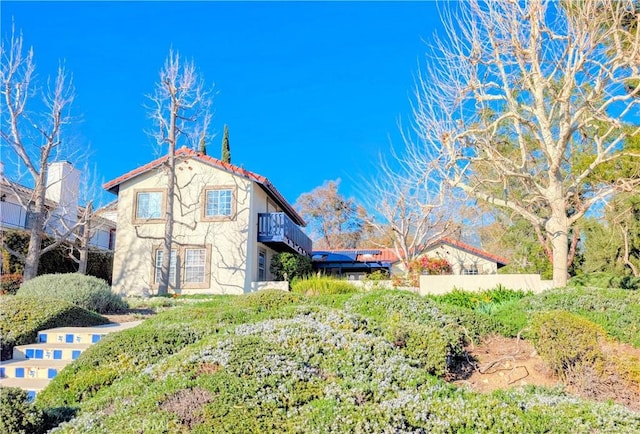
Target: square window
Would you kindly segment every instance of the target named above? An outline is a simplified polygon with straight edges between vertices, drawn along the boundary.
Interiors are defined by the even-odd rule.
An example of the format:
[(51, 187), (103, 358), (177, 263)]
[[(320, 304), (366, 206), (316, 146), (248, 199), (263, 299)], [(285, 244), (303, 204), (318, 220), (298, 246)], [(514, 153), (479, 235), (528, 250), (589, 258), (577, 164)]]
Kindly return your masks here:
[(184, 270), (185, 274), (184, 279), (185, 283), (204, 283), (205, 279), (206, 255), (206, 249), (199, 248), (199, 249), (186, 248), (185, 250), (184, 263)]
[(232, 198), (233, 194), (231, 189), (218, 189), (214, 190), (206, 190), (205, 217), (228, 217), (232, 215)]
[(162, 208), (163, 193), (159, 191), (148, 191), (146, 192), (137, 192), (136, 201), (136, 219), (157, 219), (161, 218)]

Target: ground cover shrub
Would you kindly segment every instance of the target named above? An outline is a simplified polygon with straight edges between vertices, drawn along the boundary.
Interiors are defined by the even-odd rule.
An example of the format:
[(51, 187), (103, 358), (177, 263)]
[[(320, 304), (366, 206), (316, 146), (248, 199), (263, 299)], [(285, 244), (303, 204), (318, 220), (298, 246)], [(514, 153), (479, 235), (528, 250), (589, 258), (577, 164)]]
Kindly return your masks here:
[[(377, 325), (359, 315), (341, 310), (307, 305), (298, 305), (299, 314), (285, 318), (273, 318), (257, 321), (252, 317), (244, 323), (222, 328), (143, 368), (131, 371), (127, 378), (80, 402), (78, 417), (60, 426), (55, 432), (88, 434), (109, 432), (134, 433), (188, 432), (193, 433), (252, 433), (256, 432), (301, 433), (354, 433), (385, 432), (420, 433), (571, 432), (634, 433), (640, 428), (640, 414), (612, 404), (586, 402), (556, 390), (531, 388), (484, 394), (476, 393), (450, 385), (430, 375), (390, 341), (378, 333)], [(215, 303), (209, 303), (207, 309), (217, 310)], [(191, 325), (189, 317), (185, 317), (182, 325)]]
[(0, 303), (0, 339), (2, 343), (1, 360), (6, 360), (12, 357), (13, 346), (31, 343), (36, 341), (38, 331), (50, 328), (71, 326), (85, 327), (106, 324), (110, 321), (102, 316), (65, 301), (48, 298), (30, 297), (2, 296)]
[(245, 307), (258, 310), (267, 310), (277, 309), (283, 306), (299, 303), (306, 298), (300, 294), (274, 289), (269, 290), (263, 290), (248, 294), (238, 300), (238, 305)]
[(22, 274), (4, 274), (0, 276), (0, 295), (15, 295), (19, 288), (22, 283)]
[(552, 310), (564, 310), (581, 316), (599, 325), (611, 336), (622, 342), (629, 343), (640, 349), (640, 292), (617, 289), (590, 288), (586, 287), (569, 287), (567, 288), (549, 290), (531, 297), (526, 297), (521, 300), (520, 308), (528, 313), (541, 312)]
[(327, 295), (344, 294), (358, 292), (359, 288), (346, 280), (325, 276), (309, 276), (309, 277), (297, 279), (291, 282), (291, 292), (309, 296)]
[(564, 311), (555, 311), (543, 312), (534, 314), (531, 325), (532, 331), (531, 333), (535, 347), (538, 352), (548, 365), (552, 369), (562, 378), (566, 378), (567, 372), (577, 366), (586, 364), (591, 366), (604, 364), (604, 356), (600, 348), (606, 339), (606, 333), (603, 328), (583, 317)]
[(20, 388), (6, 387), (0, 388), (0, 432), (7, 434), (36, 434), (44, 432), (44, 417), (43, 412), (28, 401), (27, 392)]
[(86, 309), (104, 314), (124, 312), (128, 307), (125, 301), (119, 296), (111, 291), (109, 284), (105, 281), (96, 277), (72, 273), (65, 274), (51, 274), (39, 276), (24, 283), (17, 292), (17, 296), (49, 297), (68, 301)]
[(595, 272), (591, 273), (587, 273), (572, 277), (568, 282), (568, 286), (577, 287), (613, 288), (617, 288), (631, 290), (640, 290), (640, 277), (630, 276), (623, 276), (608, 272)]
[(489, 313), (486, 308), (487, 305), (497, 305), (526, 297), (534, 293), (520, 290), (511, 290), (499, 285), (495, 288), (477, 292), (467, 291), (456, 288), (452, 291), (441, 295), (429, 295), (428, 297), (436, 301), (453, 305), (470, 309), (477, 309)]

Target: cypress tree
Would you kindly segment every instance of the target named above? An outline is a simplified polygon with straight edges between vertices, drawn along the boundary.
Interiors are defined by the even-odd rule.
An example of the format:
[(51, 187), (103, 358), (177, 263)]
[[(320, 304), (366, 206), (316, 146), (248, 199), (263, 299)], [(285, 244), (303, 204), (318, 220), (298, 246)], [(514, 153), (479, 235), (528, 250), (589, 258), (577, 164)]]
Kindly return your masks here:
[(222, 146), (222, 150), (221, 154), (222, 154), (221, 160), (228, 163), (231, 163), (231, 155), (229, 143), (228, 131), (228, 127), (225, 123), (223, 134)]
[(207, 155), (206, 145), (205, 136), (205, 132), (203, 129), (203, 132), (202, 132), (199, 144), (199, 152), (204, 155)]

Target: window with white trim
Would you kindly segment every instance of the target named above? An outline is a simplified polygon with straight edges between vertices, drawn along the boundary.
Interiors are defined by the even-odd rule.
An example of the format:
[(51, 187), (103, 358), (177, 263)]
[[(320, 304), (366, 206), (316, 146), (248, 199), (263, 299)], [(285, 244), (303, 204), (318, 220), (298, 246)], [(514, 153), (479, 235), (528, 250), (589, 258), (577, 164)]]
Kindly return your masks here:
[[(177, 254), (176, 250), (171, 250), (170, 265), (170, 269), (169, 278), (170, 284), (175, 286), (176, 282), (176, 272)], [(155, 266), (155, 282), (158, 283), (161, 281), (161, 270), (163, 258), (163, 250), (159, 249), (156, 251)]]
[(205, 217), (211, 218), (212, 217), (231, 217), (233, 208), (232, 206), (233, 190), (231, 189), (213, 189), (206, 192)]
[(469, 266), (464, 266), (462, 272), (463, 275), (478, 275), (479, 273), (479, 271), (477, 265), (474, 264)]
[(184, 279), (185, 283), (205, 283), (206, 258), (206, 249), (202, 248), (186, 248), (184, 252)]
[(160, 191), (140, 191), (136, 193), (136, 219), (158, 219), (162, 217), (162, 211), (163, 193)]
[(258, 256), (258, 281), (266, 281), (266, 253), (264, 250), (260, 250)]

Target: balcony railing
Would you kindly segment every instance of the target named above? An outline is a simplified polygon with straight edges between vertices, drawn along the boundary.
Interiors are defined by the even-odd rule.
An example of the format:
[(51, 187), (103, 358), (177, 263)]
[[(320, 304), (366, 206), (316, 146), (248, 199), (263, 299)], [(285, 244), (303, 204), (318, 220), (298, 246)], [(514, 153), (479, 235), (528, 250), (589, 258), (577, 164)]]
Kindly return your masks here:
[(24, 229), (28, 228), (27, 222), (28, 222), (26, 210), (18, 204), (7, 202), (0, 202), (0, 218), (2, 227)]
[(280, 251), (286, 249), (278, 249), (278, 246), (285, 246), (294, 251), (303, 255), (310, 256), (312, 251), (312, 241), (284, 212), (278, 212), (274, 213), (258, 213), (258, 241), (270, 245), (275, 249)]

